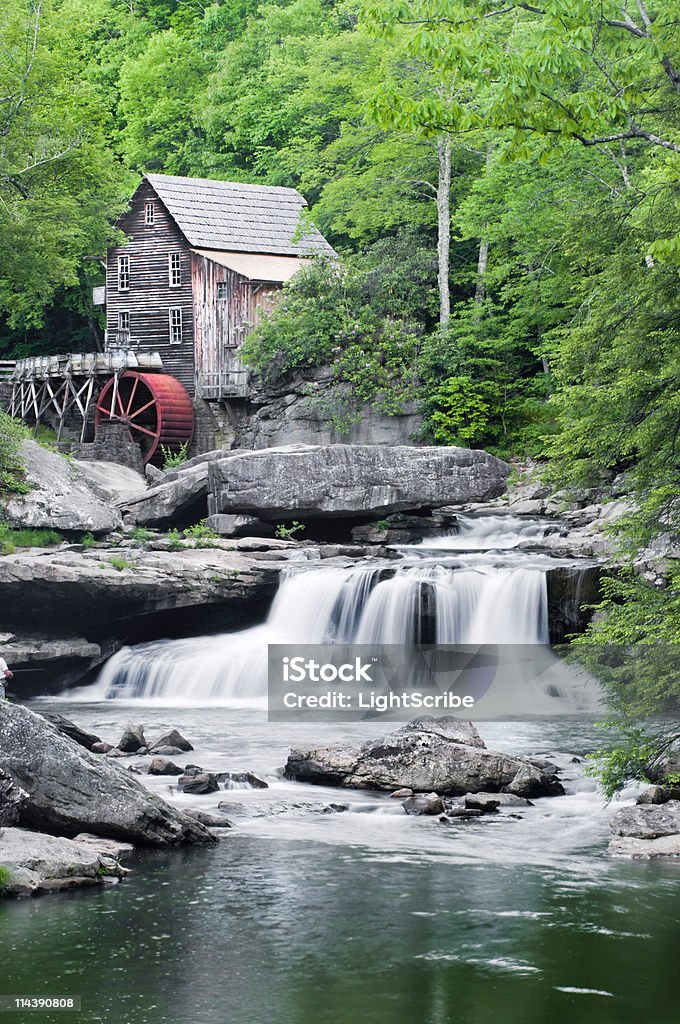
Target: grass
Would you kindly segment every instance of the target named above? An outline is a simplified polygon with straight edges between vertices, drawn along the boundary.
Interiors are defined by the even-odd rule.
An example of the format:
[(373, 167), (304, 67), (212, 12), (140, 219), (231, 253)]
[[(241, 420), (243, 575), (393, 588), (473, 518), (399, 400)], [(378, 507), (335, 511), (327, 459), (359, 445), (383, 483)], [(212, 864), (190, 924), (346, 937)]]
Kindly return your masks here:
[[(107, 563), (117, 570), (122, 571), (126, 569), (133, 569), (134, 565), (125, 559), (117, 557), (111, 557)], [(106, 567), (106, 563), (101, 563), (102, 567)]]
[(168, 531), (169, 550), (173, 551), (182, 550), (184, 545), (183, 545), (180, 533), (177, 529), (174, 528)]
[(2, 894), (7, 887), (11, 879), (11, 872), (4, 866), (0, 865), (0, 894)]
[(88, 532), (81, 537), (80, 542), (83, 547), (87, 549), (94, 547), (97, 543), (95, 538), (93, 534)]
[(140, 542), (144, 544), (148, 543), (152, 536), (152, 531), (144, 527), (136, 527), (127, 534), (128, 539)]
[(61, 534), (54, 530), (23, 528), (14, 529), (5, 523), (0, 523), (0, 554), (13, 554), (16, 548), (47, 547), (61, 544), (64, 539)]

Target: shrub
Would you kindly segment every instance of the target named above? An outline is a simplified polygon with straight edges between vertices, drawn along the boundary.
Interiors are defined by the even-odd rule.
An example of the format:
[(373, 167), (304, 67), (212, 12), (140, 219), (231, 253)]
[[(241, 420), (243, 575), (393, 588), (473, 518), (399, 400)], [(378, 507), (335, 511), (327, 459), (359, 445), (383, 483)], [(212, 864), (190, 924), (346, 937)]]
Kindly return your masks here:
[(294, 539), (297, 534), (303, 532), (305, 528), (304, 524), (294, 520), (288, 527), (283, 524), (280, 524), (276, 527), (275, 536), (280, 539)]
[(166, 470), (178, 467), (187, 461), (189, 443), (187, 442), (180, 445), (179, 449), (175, 450), (165, 445), (161, 445), (161, 450), (163, 457), (163, 469)]
[(21, 456), (21, 443), (28, 435), (26, 428), (16, 420), (0, 409), (0, 493), (5, 492), (18, 494), (27, 493), (30, 488), (26, 483), (23, 462)]
[(216, 531), (205, 525), (205, 520), (201, 520), (200, 522), (184, 529), (183, 533), (185, 538), (199, 541), (209, 539), (215, 539), (219, 536)]

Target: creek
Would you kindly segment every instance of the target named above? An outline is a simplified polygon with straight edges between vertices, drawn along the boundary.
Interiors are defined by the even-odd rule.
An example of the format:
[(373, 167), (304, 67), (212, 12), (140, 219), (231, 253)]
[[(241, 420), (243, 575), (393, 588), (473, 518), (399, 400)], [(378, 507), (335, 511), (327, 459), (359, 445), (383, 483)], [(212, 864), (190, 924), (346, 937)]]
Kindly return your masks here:
[[(602, 742), (591, 707), (580, 713), (558, 693), (539, 715), (520, 714), (478, 724), (489, 748), (551, 758), (562, 767), (566, 796), (538, 800), (532, 808), (450, 824), (404, 814), (399, 802), (383, 794), (329, 789), (287, 781), (278, 774), (290, 748), (364, 739), (388, 729), (387, 723), (268, 722), (264, 705), (267, 642), (400, 642), (432, 638), (441, 643), (545, 644), (547, 637), (547, 572), (557, 561), (539, 550), (548, 523), (493, 516), (464, 519), (457, 532), (401, 548), (402, 560), (329, 567), (305, 562), (290, 565), (265, 624), (239, 633), (149, 644), (123, 650), (112, 658), (96, 683), (61, 697), (33, 700), (35, 710), (57, 710), (112, 741), (129, 721), (143, 722), (148, 737), (176, 726), (196, 747), (183, 757), (210, 770), (252, 771), (267, 781), (269, 789), (239, 789), (198, 797), (179, 794), (168, 777), (142, 779), (177, 803), (214, 811), (218, 799), (228, 802), (234, 826), (216, 848), (134, 854), (132, 874), (119, 886), (0, 905), (0, 925), (6, 992), (82, 995), (83, 1011), (73, 1020), (157, 1024), (515, 1024), (620, 1024), (673, 1020), (677, 1012), (675, 973), (680, 929), (680, 864), (613, 861), (606, 856), (610, 813), (580, 760)], [(68, 1021), (70, 1014), (40, 1014), (40, 1021)], [(330, 803), (345, 805), (342, 812), (326, 813)]]

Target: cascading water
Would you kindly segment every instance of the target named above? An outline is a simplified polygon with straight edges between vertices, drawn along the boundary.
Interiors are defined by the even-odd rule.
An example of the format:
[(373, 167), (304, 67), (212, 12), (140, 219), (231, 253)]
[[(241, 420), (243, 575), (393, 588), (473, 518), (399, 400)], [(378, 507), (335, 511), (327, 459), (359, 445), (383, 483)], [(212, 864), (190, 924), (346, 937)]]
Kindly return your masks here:
[(346, 568), (294, 566), (285, 573), (265, 624), (237, 633), (173, 641), (161, 641), (121, 650), (105, 666), (96, 684), (76, 693), (79, 699), (135, 699), (180, 704), (259, 702), (266, 698), (267, 644), (300, 643), (312, 644), (332, 642), (368, 644), (430, 643), (468, 645), (546, 645), (548, 640), (547, 591), (545, 570), (526, 565), (526, 556), (513, 551), (522, 540), (537, 538), (544, 526), (509, 517), (495, 516), (477, 520), (463, 519), (457, 533), (403, 549), (404, 562)]

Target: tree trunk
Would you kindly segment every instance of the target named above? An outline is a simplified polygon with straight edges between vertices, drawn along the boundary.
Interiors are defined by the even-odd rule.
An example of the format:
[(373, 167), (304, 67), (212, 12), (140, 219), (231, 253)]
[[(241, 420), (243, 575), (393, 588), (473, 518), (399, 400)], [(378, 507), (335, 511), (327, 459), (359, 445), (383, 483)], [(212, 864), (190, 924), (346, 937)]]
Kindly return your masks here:
[(438, 166), (437, 208), (438, 218), (438, 285), (440, 301), (440, 325), (442, 329), (446, 328), (450, 319), (450, 297), (449, 286), (451, 218), (450, 211), (451, 165), (451, 137), (447, 135), (437, 141)]
[(484, 301), (485, 297), (485, 278), (488, 262), (488, 255), (489, 245), (486, 239), (480, 240), (476, 282), (474, 300), (477, 305), (481, 305)]

